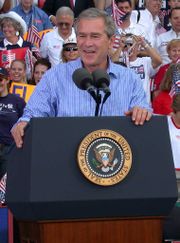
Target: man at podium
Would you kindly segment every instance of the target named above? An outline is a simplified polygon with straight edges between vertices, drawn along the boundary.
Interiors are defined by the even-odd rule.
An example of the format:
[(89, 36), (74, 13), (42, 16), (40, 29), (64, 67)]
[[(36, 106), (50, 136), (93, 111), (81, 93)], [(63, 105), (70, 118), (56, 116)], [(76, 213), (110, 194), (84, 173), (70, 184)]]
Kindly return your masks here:
[[(88, 94), (90, 87), (93, 93), (96, 83), (90, 84), (87, 88), (81, 87), (78, 89), (72, 78), (74, 71), (80, 68), (84, 68), (91, 74), (98, 69), (105, 70), (108, 74), (110, 78), (110, 83), (109, 87), (105, 87), (104, 91), (100, 90), (103, 94), (108, 90), (111, 94), (106, 101), (101, 112), (101, 116), (116, 116), (131, 115), (133, 122), (137, 125), (141, 125), (150, 119), (152, 114), (149, 105), (146, 100), (146, 96), (142, 86), (141, 82), (134, 72), (126, 68), (113, 63), (111, 61), (108, 56), (109, 49), (111, 48), (114, 40), (115, 28), (114, 22), (110, 16), (107, 16), (105, 12), (95, 8), (91, 8), (82, 12), (79, 16), (75, 24), (75, 28), (77, 37), (77, 42), (80, 58), (66, 64), (59, 64), (51, 69), (43, 76), (42, 80), (37, 86), (26, 107), (22, 116), (12, 130), (12, 134), (18, 148), (22, 147), (23, 141), (24, 129), (32, 117), (56, 117), (89, 116), (94, 116), (94, 110), (96, 110), (97, 105), (93, 98)], [(79, 74), (79, 78), (82, 82), (83, 77)], [(83, 91), (82, 89), (86, 89), (88, 92)]]

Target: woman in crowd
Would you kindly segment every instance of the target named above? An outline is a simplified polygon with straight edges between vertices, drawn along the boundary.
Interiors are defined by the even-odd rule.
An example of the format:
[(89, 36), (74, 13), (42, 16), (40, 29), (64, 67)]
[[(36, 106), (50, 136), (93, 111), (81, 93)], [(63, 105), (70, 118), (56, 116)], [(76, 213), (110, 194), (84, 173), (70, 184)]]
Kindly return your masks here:
[(6, 169), (7, 157), (10, 147), (13, 141), (10, 131), (12, 127), (22, 115), (24, 107), (25, 107), (25, 101), (17, 95), (11, 94), (8, 91), (9, 80), (8, 79), (8, 73), (6, 69), (2, 68), (0, 68), (0, 135), (1, 133), (0, 140), (0, 179), (6, 173)]
[(11, 63), (9, 71), (10, 77), (10, 82), (27, 83), (26, 76), (26, 65), (24, 61), (23, 60), (15, 59), (17, 60), (13, 60)]
[(48, 59), (44, 58), (40, 58), (35, 62), (34, 66), (33, 73), (32, 81), (29, 82), (30, 84), (37, 85), (41, 79), (43, 75), (47, 70), (51, 68), (51, 64)]
[(2, 49), (9, 50), (17, 48), (27, 47), (31, 49), (32, 48), (32, 44), (30, 42), (26, 41), (23, 40), (23, 36), (27, 30), (27, 26), (25, 22), (19, 15), (12, 11), (9, 12), (4, 14), (1, 14), (0, 17), (0, 28), (4, 36), (4, 38), (0, 43), (0, 48)]
[(77, 44), (76, 40), (68, 40), (63, 44), (62, 55), (62, 60), (63, 62), (67, 62), (77, 59), (79, 56)]
[[(152, 104), (153, 110), (155, 114), (168, 115), (169, 115), (173, 112), (172, 107), (172, 103), (173, 99), (172, 99), (174, 92), (175, 84), (177, 80), (176, 79), (179, 71), (180, 74), (180, 63), (176, 64), (171, 64), (167, 71), (163, 80), (161, 84), (160, 85), (160, 91), (158, 95), (153, 99)], [(176, 69), (176, 74), (175, 72)]]
[(153, 99), (158, 94), (160, 90), (159, 91), (160, 85), (168, 68), (172, 63), (176, 63), (176, 62), (180, 57), (180, 39), (174, 39), (170, 41), (167, 46), (167, 52), (169, 57), (171, 61), (171, 63), (166, 64), (160, 67), (159, 71), (157, 73), (154, 78), (154, 84)]

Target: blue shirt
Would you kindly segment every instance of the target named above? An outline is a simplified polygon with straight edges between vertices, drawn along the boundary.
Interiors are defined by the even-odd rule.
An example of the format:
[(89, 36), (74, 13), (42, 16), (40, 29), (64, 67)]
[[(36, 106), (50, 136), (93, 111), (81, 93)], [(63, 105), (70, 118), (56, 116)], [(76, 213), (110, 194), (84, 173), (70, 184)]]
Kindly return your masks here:
[[(33, 117), (61, 117), (84, 116), (94, 116), (96, 104), (94, 100), (87, 91), (81, 90), (76, 86), (72, 79), (72, 75), (75, 70), (82, 67), (81, 59), (79, 59), (66, 63), (58, 64), (46, 72), (43, 76), (40, 82), (36, 87), (27, 104), (24, 110), (24, 113), (20, 121), (29, 121)], [(110, 76), (110, 84), (111, 96), (109, 97), (104, 105), (102, 115), (105, 116), (123, 116), (125, 112), (136, 106), (144, 107), (151, 110), (146, 100), (146, 96), (142, 86), (141, 80), (139, 78), (133, 71), (128, 68), (123, 67), (110, 61), (108, 70), (107, 71)]]
[(21, 4), (18, 5), (11, 10), (13, 11), (20, 15), (26, 23), (28, 28), (29, 29), (32, 25), (36, 26), (36, 27), (39, 32), (43, 30), (50, 29), (54, 28), (53, 27), (50, 21), (48, 16), (44, 11), (39, 8), (35, 6), (32, 6), (31, 10), (28, 13), (24, 12), (24, 11)]

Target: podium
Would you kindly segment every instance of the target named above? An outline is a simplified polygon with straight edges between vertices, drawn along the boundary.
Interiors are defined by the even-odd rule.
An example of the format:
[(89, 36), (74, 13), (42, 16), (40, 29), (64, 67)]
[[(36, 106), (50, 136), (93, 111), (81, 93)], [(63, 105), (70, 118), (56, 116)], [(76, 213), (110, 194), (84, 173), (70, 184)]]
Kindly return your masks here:
[[(177, 187), (166, 117), (156, 116), (142, 126), (135, 126), (129, 117), (99, 117), (49, 118), (33, 118), (26, 131), (24, 139), (24, 144), (22, 149), (13, 148), (10, 155), (8, 166), (7, 195), (7, 203), (15, 218), (19, 221), (21, 237), (21, 243), (81, 243), (94, 243), (98, 242), (109, 243), (162, 243), (162, 226), (164, 218), (169, 214), (177, 199)], [(128, 142), (132, 152), (132, 167), (127, 176), (120, 182), (111, 186), (101, 186), (88, 181), (81, 172), (77, 163), (77, 152), (80, 143), (88, 134), (99, 129), (106, 129), (114, 131), (122, 135)]]

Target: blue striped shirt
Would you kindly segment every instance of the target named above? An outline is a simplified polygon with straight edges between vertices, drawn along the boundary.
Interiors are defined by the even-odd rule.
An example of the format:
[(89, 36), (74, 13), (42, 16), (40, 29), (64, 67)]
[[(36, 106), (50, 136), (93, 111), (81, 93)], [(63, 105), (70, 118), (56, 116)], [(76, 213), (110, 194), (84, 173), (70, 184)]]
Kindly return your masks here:
[[(94, 116), (96, 104), (94, 100), (87, 91), (81, 90), (77, 88), (72, 79), (72, 75), (75, 70), (82, 67), (81, 59), (77, 59), (77, 60), (57, 65), (46, 72), (30, 98), (24, 110), (24, 114), (20, 120), (29, 121), (33, 117), (61, 117), (84, 116)], [(135, 106), (139, 106), (144, 108), (151, 109), (146, 101), (146, 97), (141, 81), (137, 75), (131, 70), (122, 66), (115, 64), (110, 61), (107, 71), (110, 76), (110, 84), (111, 96), (109, 97), (104, 105), (102, 115), (105, 116), (122, 116), (127, 111)]]

